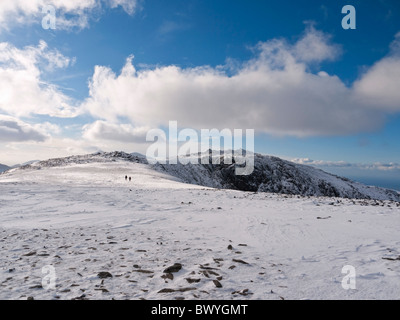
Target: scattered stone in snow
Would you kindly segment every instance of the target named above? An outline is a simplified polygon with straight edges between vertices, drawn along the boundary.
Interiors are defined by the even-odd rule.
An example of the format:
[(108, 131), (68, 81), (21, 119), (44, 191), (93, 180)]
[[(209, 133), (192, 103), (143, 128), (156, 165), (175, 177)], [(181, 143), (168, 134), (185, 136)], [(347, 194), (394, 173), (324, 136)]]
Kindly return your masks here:
[(99, 272), (97, 276), (101, 279), (112, 278), (112, 277), (111, 273), (107, 272)]
[(23, 256), (27, 256), (27, 257), (31, 256), (36, 255), (36, 251), (32, 251), (28, 253), (23, 255)]
[(166, 288), (164, 289), (163, 289), (157, 292), (160, 293), (172, 293), (176, 291), (173, 289)]
[(219, 274), (211, 270), (206, 271), (209, 272), (207, 273), (215, 276), (219, 276)]
[(166, 279), (173, 280), (174, 278), (173, 274), (171, 273), (167, 273), (163, 275), (162, 274), (161, 278)]
[(235, 262), (248, 265), (249, 263), (246, 262), (240, 259), (232, 259), (233, 262)]
[(200, 264), (200, 268), (206, 270), (220, 270), (218, 268), (214, 268), (201, 265)]
[(70, 299), (73, 300), (89, 300), (87, 299), (85, 294), (82, 294), (81, 296)]
[(189, 287), (190, 288), (183, 288), (175, 289), (167, 288), (161, 289), (161, 290), (157, 292), (160, 293), (167, 293), (180, 292), (184, 292), (188, 291), (197, 290), (197, 288), (193, 288)]
[(207, 271), (201, 271), (199, 272), (205, 276), (205, 277), (210, 278), (210, 277)]
[(240, 290), (232, 292), (232, 294), (239, 294), (245, 296), (250, 295), (248, 294), (253, 294), (249, 292), (249, 289), (242, 289), (244, 290)]
[(41, 253), (39, 254), (36, 255), (40, 257), (44, 257), (51, 256), (49, 254), (45, 253)]
[(191, 284), (192, 283), (198, 283), (202, 280), (200, 279), (186, 278), (186, 281)]
[(217, 280), (213, 280), (214, 285), (218, 288), (222, 288), (222, 284)]
[(175, 263), (174, 265), (167, 268), (162, 272), (167, 273), (174, 273), (179, 272), (182, 268), (182, 264), (178, 263)]
[(36, 285), (29, 287), (29, 289), (42, 289), (43, 288), (42, 285)]
[(398, 258), (383, 257), (382, 259), (392, 261), (396, 261), (400, 260), (400, 256), (396, 257)]

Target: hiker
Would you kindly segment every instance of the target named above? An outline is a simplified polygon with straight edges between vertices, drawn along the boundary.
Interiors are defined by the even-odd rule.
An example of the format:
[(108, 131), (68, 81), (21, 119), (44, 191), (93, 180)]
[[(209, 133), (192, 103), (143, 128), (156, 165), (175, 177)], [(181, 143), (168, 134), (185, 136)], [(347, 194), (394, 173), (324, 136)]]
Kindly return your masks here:
[(129, 177), (129, 182), (131, 182), (131, 177)]
[(128, 179), (128, 176), (125, 176), (125, 181), (129, 180)]

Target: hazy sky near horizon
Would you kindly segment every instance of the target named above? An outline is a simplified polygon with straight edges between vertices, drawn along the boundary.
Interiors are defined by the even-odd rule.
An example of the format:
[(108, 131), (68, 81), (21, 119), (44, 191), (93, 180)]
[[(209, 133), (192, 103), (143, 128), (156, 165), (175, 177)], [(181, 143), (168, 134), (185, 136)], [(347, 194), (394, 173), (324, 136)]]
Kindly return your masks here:
[[(400, 2), (396, 0), (350, 0), (346, 2), (356, 8), (356, 30), (343, 30), (342, 25), (342, 2), (329, 0), (279, 1), (175, 0), (17, 0), (0, 2), (0, 162), (9, 165), (31, 160), (94, 152), (119, 150), (145, 152), (148, 145), (145, 141), (146, 132), (151, 128), (166, 128), (169, 121), (176, 120), (181, 128), (256, 129), (256, 152), (276, 155), (302, 163), (320, 166), (339, 172), (355, 172), (362, 176), (387, 176), (400, 178)], [(50, 4), (55, 10), (55, 29), (44, 29), (42, 22), (49, 22), (43, 8)]]

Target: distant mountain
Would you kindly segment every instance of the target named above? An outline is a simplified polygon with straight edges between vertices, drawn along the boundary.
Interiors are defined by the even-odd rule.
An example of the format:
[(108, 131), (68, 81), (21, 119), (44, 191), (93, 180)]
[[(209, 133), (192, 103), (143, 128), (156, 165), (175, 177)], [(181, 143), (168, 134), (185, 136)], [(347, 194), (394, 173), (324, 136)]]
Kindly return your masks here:
[(30, 160), (32, 161), (28, 161), (21, 164), (18, 164), (14, 165), (11, 167), (9, 167), (13, 169), (15, 168), (19, 168), (19, 167), (28, 165), (41, 161), (39, 160)]
[(3, 172), (10, 169), (11, 168), (5, 165), (1, 164), (0, 165), (0, 172)]
[[(395, 191), (377, 187), (368, 186), (323, 171), (313, 167), (294, 163), (275, 157), (258, 154), (254, 154), (254, 170), (252, 174), (247, 176), (239, 176), (235, 174), (236, 163), (225, 164), (221, 156), (220, 164), (192, 164), (184, 165), (180, 163), (176, 164), (160, 164), (150, 165), (144, 156), (136, 153), (130, 154), (124, 152), (98, 153), (93, 154), (46, 160), (23, 166), (16, 170), (38, 169), (76, 164), (94, 163), (98, 162), (102, 163), (120, 161), (127, 161), (136, 163), (147, 164), (155, 170), (163, 172), (175, 177), (186, 183), (200, 185), (208, 187), (255, 192), (268, 192), (284, 194), (307, 196), (321, 196), (360, 199), (389, 200), (400, 201), (400, 193)], [(198, 158), (200, 163), (200, 158), (209, 157), (210, 163), (213, 157), (210, 152), (190, 156)]]
[[(254, 154), (254, 170), (252, 174), (248, 176), (239, 176), (235, 174), (235, 170), (236, 164), (224, 164), (223, 157), (221, 157), (219, 165), (206, 164), (204, 165), (195, 165), (191, 164), (185, 165), (180, 164), (172, 165), (163, 165), (159, 164), (155, 165), (156, 169), (166, 172), (188, 183), (217, 188), (232, 189), (255, 192), (267, 192), (306, 196), (317, 196), (338, 197), (356, 199), (367, 199), (400, 201), (400, 193), (396, 191), (377, 187), (369, 186), (334, 175), (313, 167), (294, 163), (275, 157), (258, 154)], [(209, 156), (211, 161), (211, 151), (208, 155), (203, 153), (195, 156), (202, 157)]]

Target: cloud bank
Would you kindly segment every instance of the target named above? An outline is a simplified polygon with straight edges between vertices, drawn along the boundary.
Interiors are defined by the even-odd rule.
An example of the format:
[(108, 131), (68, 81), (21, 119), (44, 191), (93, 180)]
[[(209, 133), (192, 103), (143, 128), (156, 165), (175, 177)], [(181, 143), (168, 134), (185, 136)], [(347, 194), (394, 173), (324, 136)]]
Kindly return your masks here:
[(13, 142), (24, 142), (28, 141), (43, 142), (49, 138), (51, 133), (59, 132), (59, 128), (56, 126), (49, 123), (45, 123), (33, 125), (26, 123), (14, 117), (6, 116), (0, 114), (0, 142), (4, 142), (8, 143)]
[[(291, 42), (284, 39), (275, 39), (257, 44), (254, 48), (254, 57), (245, 62), (214, 67), (206, 66), (191, 68), (182, 68), (172, 65), (136, 69), (133, 63), (133, 56), (128, 57), (124, 66), (118, 74), (107, 66), (95, 66), (93, 75), (89, 80), (89, 96), (82, 101), (75, 101), (56, 86), (43, 80), (46, 73), (70, 67), (76, 60), (65, 56), (56, 49), (50, 49), (43, 40), (36, 46), (18, 48), (7, 42), (0, 43), (0, 112), (14, 120), (0, 118), (3, 141), (22, 142), (29, 138), (40, 143), (49, 142), (48, 137), (56, 132), (58, 128), (50, 128), (51, 124), (35, 125), (17, 119), (43, 115), (53, 117), (73, 118), (79, 115), (92, 116), (92, 122), (80, 126), (77, 133), (79, 142), (74, 150), (83, 150), (93, 146), (104, 149), (128, 146), (128, 143), (139, 145), (144, 144), (146, 129), (169, 125), (169, 121), (176, 120), (181, 128), (255, 129), (257, 133), (267, 133), (273, 135), (302, 137), (332, 135), (346, 135), (377, 130), (383, 126), (387, 116), (400, 111), (400, 33), (396, 35), (389, 54), (374, 64), (351, 86), (346, 86), (338, 76), (326, 73), (319, 67), (325, 62), (331, 62), (340, 58), (342, 53), (341, 47), (334, 43), (329, 35), (309, 26), (297, 41)], [(111, 6), (119, 6), (131, 13), (128, 2), (115, 0), (107, 3)], [(80, 3), (85, 7), (95, 4), (95, 0)], [(397, 164), (379, 164), (382, 170)], [(64, 148), (63, 141), (58, 140), (57, 148)]]
[[(226, 66), (211, 67), (181, 68), (175, 65), (136, 70), (132, 62), (133, 56), (129, 57), (121, 72), (117, 74), (107, 66), (96, 66), (89, 87), (89, 96), (82, 105), (83, 110), (98, 118), (115, 123), (119, 117), (129, 118), (134, 125), (143, 126), (164, 126), (171, 120), (177, 120), (180, 127), (201, 128), (251, 128), (264, 133), (302, 137), (328, 135), (346, 135), (377, 130), (383, 125), (388, 112), (400, 111), (400, 81), (394, 81), (400, 77), (400, 57), (392, 54), (378, 62), (351, 87), (347, 87), (340, 78), (322, 71), (314, 73), (312, 69), (323, 62), (338, 59), (341, 53), (340, 47), (332, 43), (330, 37), (310, 26), (296, 43), (290, 43), (284, 39), (276, 39), (258, 44), (255, 49), (255, 58), (243, 63), (231, 74)], [(380, 88), (381, 83), (385, 90), (371, 90), (374, 86)]]
[(116, 124), (110, 123), (103, 121), (96, 121), (96, 122), (83, 126), (83, 138), (89, 141), (116, 141), (130, 143), (146, 143), (146, 136), (147, 132), (152, 128), (148, 127), (144, 127), (136, 128), (129, 124)]
[(334, 161), (314, 160), (307, 158), (296, 158), (289, 160), (295, 163), (319, 167), (351, 168), (365, 170), (370, 170), (389, 171), (400, 170), (400, 164), (392, 162), (388, 163), (377, 162), (371, 164), (355, 163), (351, 163), (344, 161)]

